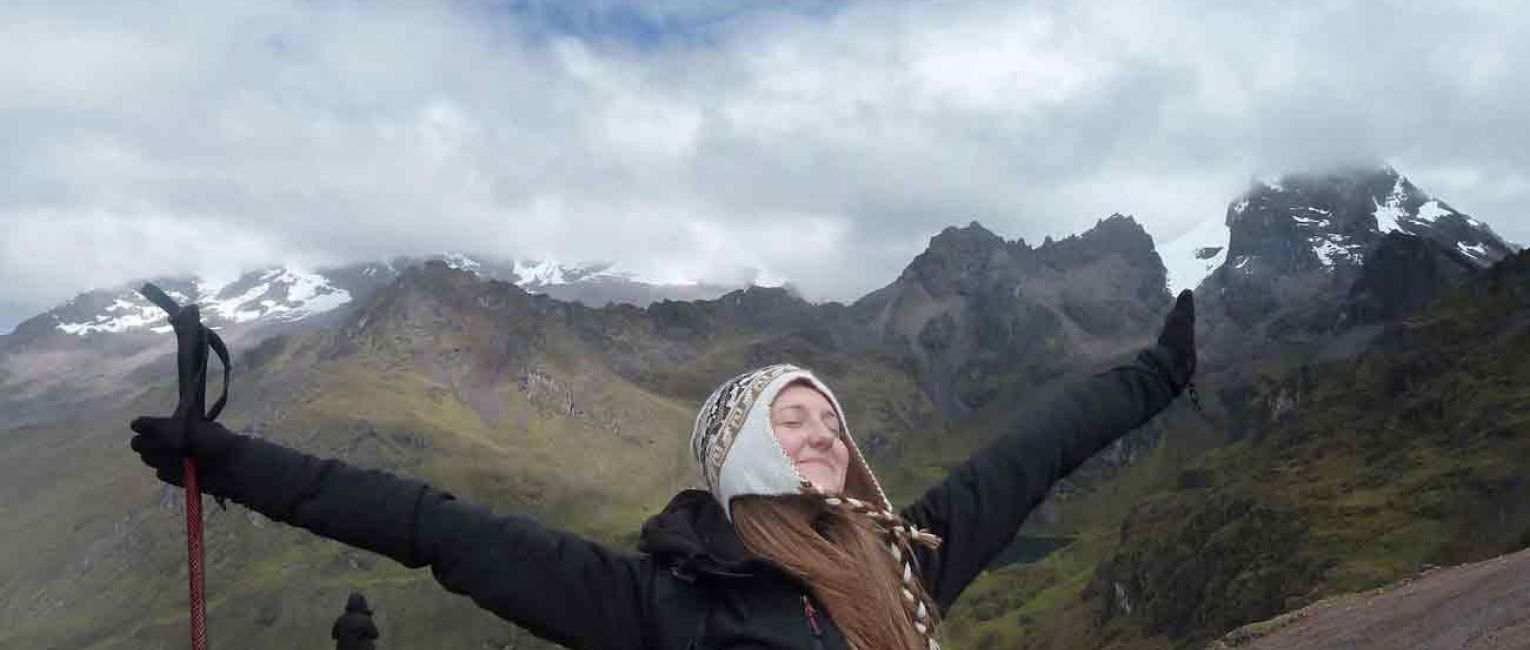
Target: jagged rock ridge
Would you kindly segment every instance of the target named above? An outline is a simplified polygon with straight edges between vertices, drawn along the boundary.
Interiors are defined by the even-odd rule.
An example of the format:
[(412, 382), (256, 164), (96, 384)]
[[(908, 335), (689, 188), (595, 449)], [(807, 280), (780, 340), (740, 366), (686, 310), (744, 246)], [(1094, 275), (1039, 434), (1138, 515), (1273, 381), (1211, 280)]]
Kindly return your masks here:
[(916, 366), (924, 386), (947, 417), (963, 417), (984, 407), (1002, 390), (1057, 377), (1080, 359), (1104, 357), (1118, 350), (1122, 340), (1153, 329), (1152, 321), (1168, 307), (1163, 265), (1154, 251), (1151, 238), (1133, 218), (1115, 214), (1084, 233), (1033, 247), (1022, 240), (1006, 241), (974, 222), (963, 228), (949, 227), (931, 239), (929, 246), (906, 267), (895, 282), (855, 302), (849, 309), (857, 321), (868, 330), (869, 340), (903, 348)]

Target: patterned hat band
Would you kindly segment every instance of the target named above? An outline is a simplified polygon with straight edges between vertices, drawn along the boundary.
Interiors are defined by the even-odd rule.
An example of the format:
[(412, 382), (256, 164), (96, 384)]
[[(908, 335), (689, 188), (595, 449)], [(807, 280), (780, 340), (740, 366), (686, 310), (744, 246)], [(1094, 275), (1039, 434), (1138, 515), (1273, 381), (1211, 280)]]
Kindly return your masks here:
[(842, 408), (831, 390), (808, 370), (789, 364), (777, 364), (746, 372), (725, 382), (712, 393), (699, 411), (691, 437), (691, 447), (704, 483), (731, 519), (730, 503), (734, 497), (746, 495), (774, 496), (799, 494), (806, 480), (775, 436), (771, 426), (770, 407), (782, 390), (794, 384), (808, 385), (823, 395), (839, 417), (841, 436), (849, 451), (845, 490), (846, 494), (877, 503), (889, 510), (890, 505), (852, 436)]

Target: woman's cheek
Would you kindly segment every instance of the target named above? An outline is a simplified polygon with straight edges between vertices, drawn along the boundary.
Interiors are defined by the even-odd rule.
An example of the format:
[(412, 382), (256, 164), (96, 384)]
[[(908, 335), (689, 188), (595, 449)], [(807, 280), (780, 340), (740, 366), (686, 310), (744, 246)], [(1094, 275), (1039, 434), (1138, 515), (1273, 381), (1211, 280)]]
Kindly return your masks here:
[(802, 447), (803, 439), (799, 432), (788, 429), (777, 437), (781, 443), (783, 450), (787, 453), (788, 457), (795, 461)]

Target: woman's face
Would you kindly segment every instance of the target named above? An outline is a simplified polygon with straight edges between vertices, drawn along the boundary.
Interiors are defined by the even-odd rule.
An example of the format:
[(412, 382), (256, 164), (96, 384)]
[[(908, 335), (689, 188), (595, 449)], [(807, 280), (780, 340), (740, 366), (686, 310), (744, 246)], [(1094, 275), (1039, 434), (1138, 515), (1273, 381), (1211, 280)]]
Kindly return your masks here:
[(842, 435), (841, 422), (830, 401), (813, 387), (802, 384), (793, 384), (783, 389), (777, 396), (770, 409), (772, 432), (802, 476), (818, 488), (833, 494), (841, 494), (844, 488), (849, 460), (849, 451)]

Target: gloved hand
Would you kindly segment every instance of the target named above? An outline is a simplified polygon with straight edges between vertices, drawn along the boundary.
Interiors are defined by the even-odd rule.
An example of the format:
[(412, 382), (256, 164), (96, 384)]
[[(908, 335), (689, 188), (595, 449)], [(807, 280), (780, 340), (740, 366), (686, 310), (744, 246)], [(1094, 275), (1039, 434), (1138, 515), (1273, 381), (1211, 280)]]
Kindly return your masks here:
[(200, 421), (188, 431), (184, 431), (181, 422), (172, 418), (141, 416), (131, 422), (130, 427), (136, 434), (131, 441), (131, 447), (147, 465), (155, 469), (158, 479), (183, 488), (184, 458), (190, 456), (196, 459), (199, 483), (202, 489), (211, 494), (222, 496), (220, 488), (229, 474), (238, 449), (248, 438), (234, 433), (215, 421)]
[(1171, 311), (1167, 317), (1158, 338), (1158, 344), (1167, 350), (1171, 355), (1171, 375), (1177, 389), (1181, 389), (1189, 383), (1197, 366), (1197, 356), (1195, 342), (1195, 314), (1193, 291), (1187, 289), (1182, 291), (1178, 296)]

